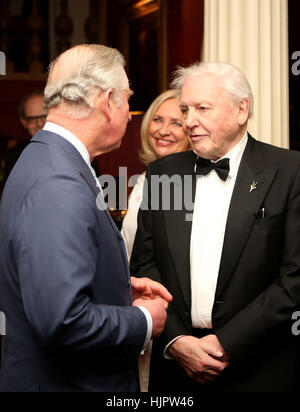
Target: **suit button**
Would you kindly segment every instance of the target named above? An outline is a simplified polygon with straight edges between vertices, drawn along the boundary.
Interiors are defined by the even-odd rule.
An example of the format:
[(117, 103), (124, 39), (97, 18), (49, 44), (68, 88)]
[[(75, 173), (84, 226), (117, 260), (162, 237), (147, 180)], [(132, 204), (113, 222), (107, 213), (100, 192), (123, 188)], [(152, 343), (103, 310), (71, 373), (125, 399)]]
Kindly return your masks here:
[(127, 283), (127, 287), (130, 288), (131, 287), (131, 283), (130, 279)]

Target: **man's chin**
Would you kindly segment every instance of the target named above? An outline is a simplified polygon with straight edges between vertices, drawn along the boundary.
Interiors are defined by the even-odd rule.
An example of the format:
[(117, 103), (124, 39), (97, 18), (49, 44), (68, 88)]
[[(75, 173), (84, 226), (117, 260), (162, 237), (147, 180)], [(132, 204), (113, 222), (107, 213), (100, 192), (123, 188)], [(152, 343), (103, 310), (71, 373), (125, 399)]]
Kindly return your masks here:
[(116, 144), (112, 150), (113, 152), (113, 150), (117, 150), (121, 148), (122, 144), (122, 140)]
[(104, 152), (102, 154), (110, 153), (110, 152), (120, 149), (121, 145), (122, 145), (122, 141), (119, 142), (110, 147), (106, 148)]
[(205, 158), (210, 155), (210, 152), (207, 147), (206, 147), (202, 144), (199, 142), (195, 143), (192, 143), (192, 149), (196, 155), (200, 157)]

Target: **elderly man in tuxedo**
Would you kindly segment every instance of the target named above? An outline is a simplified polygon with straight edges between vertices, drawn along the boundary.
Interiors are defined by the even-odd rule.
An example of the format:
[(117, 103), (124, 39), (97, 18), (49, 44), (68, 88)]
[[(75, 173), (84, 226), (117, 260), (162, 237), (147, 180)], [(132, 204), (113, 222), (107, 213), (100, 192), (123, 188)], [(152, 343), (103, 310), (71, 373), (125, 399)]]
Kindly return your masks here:
[[(151, 377), (152, 389), (199, 391), (294, 391), (299, 383), (299, 341), (291, 333), (292, 315), (300, 303), (300, 153), (282, 149), (256, 141), (247, 131), (248, 118), (253, 114), (253, 97), (249, 83), (239, 68), (223, 63), (200, 63), (177, 71), (173, 85), (181, 91), (180, 103), (185, 131), (190, 139), (193, 151), (170, 156), (154, 163), (148, 169), (144, 203), (139, 215), (139, 226), (134, 247), (131, 268), (133, 274), (143, 273), (163, 283), (173, 295), (173, 302), (169, 307), (166, 327), (154, 350)], [(176, 175), (175, 185), (170, 185), (170, 209), (165, 211), (161, 197), (167, 191), (162, 182), (157, 187), (149, 182), (156, 176), (172, 179)], [(187, 206), (189, 202), (183, 197), (182, 208), (178, 208), (178, 174), (183, 182), (182, 194), (189, 193), (185, 186), (190, 182), (194, 205), (192, 214)], [(160, 205), (156, 210), (151, 210), (151, 204)]]
[(22, 155), (7, 181), (0, 207), (0, 310), (5, 315), (6, 323), (0, 379), (2, 391), (92, 391), (121, 392), (138, 390), (137, 358), (147, 343), (162, 332), (166, 318), (166, 308), (171, 297), (162, 286), (148, 279), (130, 279), (129, 270), (123, 239), (105, 207), (102, 192), (91, 165), (93, 158), (119, 147), (130, 118), (128, 99), (131, 93), (124, 67), (124, 59), (117, 50), (98, 45), (82, 45), (69, 50), (60, 56), (51, 66), (44, 99), (49, 112), (45, 128), (37, 133)]

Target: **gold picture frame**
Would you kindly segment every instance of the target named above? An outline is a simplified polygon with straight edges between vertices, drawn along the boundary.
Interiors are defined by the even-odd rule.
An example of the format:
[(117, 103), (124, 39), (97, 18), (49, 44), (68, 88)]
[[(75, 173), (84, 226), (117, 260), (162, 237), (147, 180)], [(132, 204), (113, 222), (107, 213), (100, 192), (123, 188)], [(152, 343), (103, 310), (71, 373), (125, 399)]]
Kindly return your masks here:
[(131, 6), (129, 12), (129, 18), (130, 20), (134, 20), (145, 16), (152, 13), (160, 10), (161, 2), (161, 0), (141, 0)]

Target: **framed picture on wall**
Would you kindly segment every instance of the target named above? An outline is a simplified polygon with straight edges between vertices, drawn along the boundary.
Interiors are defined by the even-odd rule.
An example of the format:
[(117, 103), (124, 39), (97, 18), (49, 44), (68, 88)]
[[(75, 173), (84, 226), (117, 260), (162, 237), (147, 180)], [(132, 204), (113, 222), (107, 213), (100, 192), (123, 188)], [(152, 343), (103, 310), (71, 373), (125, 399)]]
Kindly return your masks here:
[(166, 32), (165, 27), (166, 21), (165, 4), (165, 0), (142, 0), (132, 4), (128, 12), (128, 33), (129, 39), (128, 43), (129, 55), (129, 76), (132, 82), (132, 87), (136, 92), (132, 99), (132, 107), (136, 110), (141, 110), (145, 111), (160, 92), (166, 88), (166, 81), (165, 68), (167, 67), (166, 56)]

